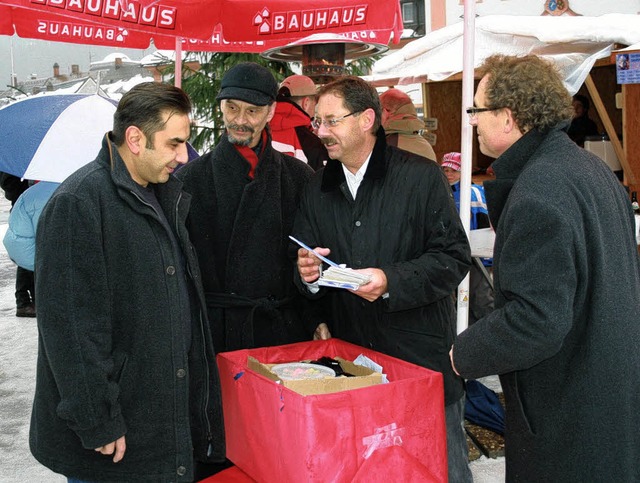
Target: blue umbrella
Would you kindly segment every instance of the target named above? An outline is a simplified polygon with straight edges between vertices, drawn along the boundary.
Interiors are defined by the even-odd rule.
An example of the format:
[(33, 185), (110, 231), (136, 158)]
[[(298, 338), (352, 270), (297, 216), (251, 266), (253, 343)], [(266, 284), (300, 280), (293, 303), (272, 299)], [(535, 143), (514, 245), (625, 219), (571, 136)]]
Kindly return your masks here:
[(105, 133), (111, 130), (113, 123), (113, 115), (117, 106), (116, 102), (98, 95), (76, 94), (52, 94), (29, 97), (0, 109), (0, 170), (27, 179), (61, 182), (71, 173), (94, 159), (98, 153)]

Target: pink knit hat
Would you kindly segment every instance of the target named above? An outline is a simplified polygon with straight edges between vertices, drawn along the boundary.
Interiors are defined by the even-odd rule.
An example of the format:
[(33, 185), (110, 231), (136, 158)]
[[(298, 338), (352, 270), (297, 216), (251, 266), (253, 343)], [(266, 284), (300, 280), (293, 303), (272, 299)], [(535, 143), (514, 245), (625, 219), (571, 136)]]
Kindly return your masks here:
[(451, 152), (444, 155), (443, 157), (441, 167), (448, 167), (456, 171), (461, 171), (461, 153), (457, 152)]

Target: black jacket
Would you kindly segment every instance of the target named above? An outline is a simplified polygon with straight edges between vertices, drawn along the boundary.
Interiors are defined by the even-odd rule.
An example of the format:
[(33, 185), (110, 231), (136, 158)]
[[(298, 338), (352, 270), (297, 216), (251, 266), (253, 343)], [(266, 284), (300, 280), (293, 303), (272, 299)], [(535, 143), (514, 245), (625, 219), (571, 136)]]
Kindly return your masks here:
[(216, 349), (220, 351), (282, 344), (311, 339), (315, 326), (314, 321), (305, 315), (306, 307), (304, 298), (299, 294), (293, 282), (294, 263), (286, 256), (295, 213), (302, 190), (314, 170), (299, 160), (276, 151), (271, 146), (271, 138), (267, 139), (256, 169), (254, 180), (249, 177), (249, 164), (230, 142), (225, 135), (213, 150), (183, 167), (177, 175), (184, 181), (184, 189), (193, 196), (187, 225), (199, 259)]
[(640, 351), (636, 348), (640, 335), (640, 268), (629, 199), (611, 170), (597, 157), (578, 147), (560, 129), (544, 134), (531, 130), (492, 164), (497, 179), (484, 182), (489, 212), (496, 234), (494, 257), (495, 310), (458, 336), (454, 346), (454, 363), (461, 374), (470, 379), (499, 373), (506, 400), (506, 481), (543, 482), (625, 482), (640, 481), (640, 467), (636, 461), (640, 451)]
[[(115, 147), (106, 138), (97, 159), (70, 176), (56, 191), (42, 213), (38, 226), (36, 252), (38, 324), (40, 330), (36, 389), (30, 433), (30, 448), (37, 460), (54, 471), (88, 481), (191, 481), (193, 477), (193, 458), (223, 460), (224, 452), (217, 371), (204, 306), (204, 299), (197, 262), (184, 225), (190, 199), (176, 178), (155, 186), (156, 195), (185, 257), (189, 301), (184, 300), (177, 278), (179, 264), (167, 228), (151, 205), (143, 201)], [(110, 457), (99, 454), (93, 449), (116, 440), (125, 434), (127, 447), (124, 459), (115, 465)], [(191, 321), (183, 315), (191, 312)]]
[(370, 303), (346, 290), (338, 289), (320, 289), (327, 306), (330, 330), (334, 336), (443, 373), (446, 405), (455, 402), (463, 396), (463, 381), (452, 372), (448, 355), (455, 333), (455, 313), (452, 294), (469, 269), (471, 261), (469, 244), (455, 207), (450, 188), (437, 164), (420, 156), (387, 145), (381, 130), (365, 175), (354, 201), (347, 186), (342, 166), (337, 160), (330, 160), (324, 170), (316, 173), (304, 194), (294, 229), (294, 236), (312, 247), (326, 247), (331, 249), (330, 259), (356, 269), (373, 267), (382, 269), (387, 276), (389, 297)]

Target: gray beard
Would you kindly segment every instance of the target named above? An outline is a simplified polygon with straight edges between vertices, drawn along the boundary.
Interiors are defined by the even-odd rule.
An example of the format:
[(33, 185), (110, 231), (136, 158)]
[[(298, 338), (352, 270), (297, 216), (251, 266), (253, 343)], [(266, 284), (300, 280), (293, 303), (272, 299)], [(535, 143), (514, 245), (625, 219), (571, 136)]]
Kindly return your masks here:
[(234, 137), (229, 133), (227, 133), (228, 139), (230, 143), (239, 146), (249, 146), (251, 142), (252, 138), (244, 139), (237, 139)]

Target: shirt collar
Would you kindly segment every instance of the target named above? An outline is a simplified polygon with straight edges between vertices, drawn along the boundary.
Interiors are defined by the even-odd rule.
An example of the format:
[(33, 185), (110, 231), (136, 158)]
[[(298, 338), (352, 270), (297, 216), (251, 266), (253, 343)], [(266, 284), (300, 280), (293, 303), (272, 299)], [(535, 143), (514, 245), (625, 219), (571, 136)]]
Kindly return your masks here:
[(355, 174), (351, 173), (343, 164), (342, 167), (349, 189), (354, 199), (355, 199), (359, 187), (363, 179), (365, 174), (371, 158), (371, 152), (363, 164)]

